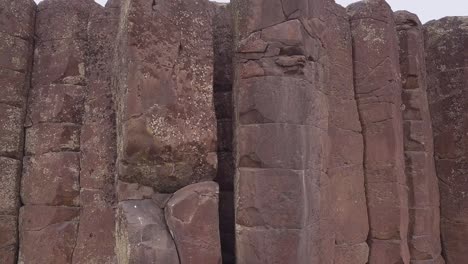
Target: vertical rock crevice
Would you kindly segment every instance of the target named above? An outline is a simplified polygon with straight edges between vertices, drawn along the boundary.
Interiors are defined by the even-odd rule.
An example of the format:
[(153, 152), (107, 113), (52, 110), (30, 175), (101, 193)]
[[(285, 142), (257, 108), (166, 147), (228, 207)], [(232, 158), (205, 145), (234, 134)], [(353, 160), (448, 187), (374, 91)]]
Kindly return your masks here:
[(366, 198), (365, 194), (363, 161), (364, 146), (361, 125), (354, 91), (353, 78), (353, 57), (351, 31), (349, 20), (346, 9), (330, 1), (327, 6), (327, 28), (324, 39), (325, 44), (329, 58), (328, 98), (329, 104), (329, 125), (328, 134), (330, 142), (330, 152), (328, 162), (328, 174), (330, 179), (334, 226), (335, 235), (334, 264), (341, 264), (350, 263), (363, 264), (368, 262), (369, 249), (366, 242), (369, 230)]
[(215, 111), (217, 120), (218, 142), (218, 170), (215, 180), (219, 185), (220, 190), (219, 199), (219, 211), (221, 244), (223, 255), (223, 263), (228, 264), (235, 264), (235, 239), (234, 216), (234, 185), (233, 187), (235, 169), (234, 168), (233, 145), (233, 114), (234, 114), (232, 93), (233, 71), (233, 64), (232, 60), (234, 51), (233, 28), (231, 6), (228, 4), (222, 4), (212, 3), (214, 11), (212, 24), (213, 29), (214, 69), (213, 84)]

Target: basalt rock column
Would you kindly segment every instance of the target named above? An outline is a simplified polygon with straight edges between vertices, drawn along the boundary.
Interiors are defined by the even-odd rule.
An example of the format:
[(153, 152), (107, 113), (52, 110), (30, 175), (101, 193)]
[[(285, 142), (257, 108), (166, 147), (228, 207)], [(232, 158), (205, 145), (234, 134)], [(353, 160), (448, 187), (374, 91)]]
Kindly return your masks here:
[(20, 263), (58, 263), (62, 264), (71, 263), (77, 239), (80, 199), (80, 132), (83, 116), (86, 85), (85, 68), (85, 55), (89, 12), (98, 5), (92, 0), (76, 0), (72, 1), (59, 0), (55, 1), (44, 1), (38, 5), (36, 17), (36, 37), (32, 83), (28, 104), (24, 165), (21, 187), (21, 197), (24, 204), (20, 213)]
[(409, 263), (409, 251), (407, 243), (408, 223), (408, 198), (404, 167), (401, 86), (397, 36), (392, 11), (386, 2), (382, 0), (370, 0), (358, 2), (348, 6), (353, 41), (354, 81), (359, 113), (364, 136), (364, 165), (367, 203), (370, 229), (368, 240), (370, 251), (369, 263), (373, 264), (400, 263)]
[(233, 44), (233, 28), (231, 6), (227, 4), (212, 3), (214, 7), (213, 24), (214, 72), (213, 81), (214, 99), (216, 116), (218, 123), (217, 129), (218, 133), (218, 169), (215, 181), (218, 182), (220, 190), (219, 199), (219, 207), (220, 231), (224, 264), (235, 264), (235, 239), (234, 216), (234, 172), (235, 174), (233, 151), (233, 115), (234, 111), (233, 106), (232, 90), (233, 74), (233, 66), (232, 62), (234, 49)]
[[(121, 4), (121, 13), (117, 38), (118, 44), (114, 58), (113, 91), (117, 114), (117, 166), (118, 188), (117, 193), (119, 201), (117, 213), (116, 232), (118, 263), (174, 263), (189, 264), (202, 259), (207, 263), (218, 264), (221, 260), (219, 236), (218, 227), (218, 210), (218, 188), (211, 189), (210, 206), (195, 199), (171, 202), (170, 197), (175, 192), (174, 196), (190, 197), (199, 182), (213, 180), (217, 171), (217, 151), (215, 106), (213, 101), (213, 62), (212, 6), (207, 0), (123, 0)], [(186, 240), (203, 234), (211, 243), (191, 243)], [(188, 214), (181, 215), (180, 207)], [(199, 228), (205, 223), (208, 229)], [(172, 205), (174, 210), (166, 208)], [(190, 219), (183, 218), (192, 215)]]
[(87, 82), (83, 123), (81, 128), (80, 145), (81, 156), (80, 161), (80, 168), (81, 208), (77, 242), (73, 256), (73, 264), (95, 264), (107, 264), (116, 263), (114, 245), (115, 247), (115, 238), (114, 233), (115, 219), (113, 206), (115, 202), (115, 192), (114, 187), (116, 151), (116, 137), (114, 104), (112, 98), (111, 77), (115, 40), (118, 26), (119, 6), (112, 6), (105, 8), (96, 5), (90, 16), (87, 32), (86, 71)]
[(400, 63), (403, 87), (402, 96), (404, 107), (403, 115), (405, 159), (407, 180), (409, 188), (409, 199), (408, 203), (409, 209), (409, 246), (411, 263), (420, 263), (424, 261), (432, 261), (432, 263), (441, 263), (440, 226), (439, 193), (434, 161), (434, 151), (431, 120), (426, 92), (427, 88), (423, 33), (421, 24), (417, 16), (405, 11), (397, 11), (395, 15), (399, 40)]
[(118, 131), (118, 172), (120, 180), (154, 187), (157, 192), (173, 192), (187, 185), (204, 180), (210, 180), (215, 177), (217, 165), (216, 144), (216, 121), (213, 100), (213, 57), (211, 19), (209, 11), (210, 4), (205, 0), (175, 1), (127, 0), (122, 2), (122, 13), (119, 39), (121, 43), (116, 58), (121, 62), (115, 75), (117, 79), (116, 95)]
[(237, 0), (232, 3), (236, 33), (235, 76), (234, 86), (236, 171), (235, 185), (236, 235), (236, 260), (238, 264), (275, 263), (330, 263), (334, 259), (330, 251), (335, 246), (326, 224), (331, 222), (329, 208), (320, 206), (329, 204), (325, 190), (329, 185), (326, 173), (328, 113), (328, 101), (324, 91), (326, 58), (320, 36), (323, 23), (319, 16), (323, 15), (324, 1)]
[(353, 67), (351, 33), (348, 16), (344, 8), (330, 1), (327, 7), (327, 28), (325, 36), (325, 46), (329, 55), (329, 80), (328, 84), (329, 122), (328, 132), (330, 140), (330, 153), (328, 161), (328, 174), (330, 179), (332, 203), (331, 205), (334, 210), (333, 226), (335, 233), (335, 264), (342, 264), (346, 263), (361, 264), (367, 263), (369, 250), (366, 241), (369, 229), (364, 183), (363, 154), (364, 149), (361, 125), (354, 93), (353, 78)]
[(20, 203), (19, 194), (23, 152), (24, 136), (24, 131), (23, 127), (26, 110), (26, 104), (30, 83), (34, 38), (34, 27), (36, 4), (31, 0), (23, 0), (19, 1), (1, 0), (0, 5), (0, 125), (0, 243), (0, 263), (10, 264), (16, 263), (18, 243), (18, 235), (17, 228)]
[(468, 129), (468, 17), (448, 17), (437, 21), (433, 21), (424, 25), (425, 35), (426, 56), (428, 83), (428, 95), (433, 127), (435, 159), (437, 174), (439, 181), (441, 213), (441, 229), (443, 254), (448, 264), (454, 264), (465, 263), (468, 258), (466, 247), (468, 243), (468, 199), (466, 192), (468, 188), (468, 138), (466, 134)]

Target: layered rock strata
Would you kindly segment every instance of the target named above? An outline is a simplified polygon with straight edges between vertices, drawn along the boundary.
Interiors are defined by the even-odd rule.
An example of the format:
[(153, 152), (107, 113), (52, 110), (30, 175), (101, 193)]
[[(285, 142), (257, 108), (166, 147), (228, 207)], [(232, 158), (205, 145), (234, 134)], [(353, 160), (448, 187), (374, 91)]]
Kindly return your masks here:
[(409, 224), (408, 241), (411, 263), (422, 263), (430, 261), (434, 263), (442, 263), (441, 259), (439, 193), (434, 161), (434, 151), (431, 120), (427, 96), (426, 68), (425, 64), (424, 41), (422, 26), (417, 16), (405, 11), (399, 11), (394, 14), (396, 22), (400, 48), (399, 53), (402, 78), (403, 122), (404, 131), (405, 169), (409, 191)]
[(436, 21), (431, 21), (424, 25), (425, 45), (428, 81), (427, 86), (434, 138), (435, 160), (440, 193), (441, 215), (440, 219), (443, 251), (447, 264), (464, 263), (468, 257), (466, 246), (468, 242), (468, 200), (466, 193), (468, 186), (468, 180), (466, 176), (468, 171), (468, 143), (466, 135), (468, 126), (468, 121), (467, 117), (468, 107), (466, 100), (468, 92), (468, 17), (449, 17)]
[(16, 263), (18, 244), (18, 218), (20, 203), (19, 195), (24, 149), (24, 132), (23, 125), (25, 118), (32, 66), (32, 58), (34, 42), (34, 33), (36, 6), (32, 1), (26, 0), (17, 1), (1, 0), (0, 7), (0, 135), (0, 263), (10, 264)]
[(409, 263), (409, 251), (407, 242), (408, 232), (408, 189), (406, 181), (404, 155), (401, 86), (398, 43), (392, 10), (385, 1), (376, 0), (358, 2), (348, 6), (353, 42), (354, 82), (359, 114), (363, 131), (364, 143), (364, 170), (366, 189), (367, 206), (369, 217), (369, 232), (368, 243), (370, 248), (369, 263)]

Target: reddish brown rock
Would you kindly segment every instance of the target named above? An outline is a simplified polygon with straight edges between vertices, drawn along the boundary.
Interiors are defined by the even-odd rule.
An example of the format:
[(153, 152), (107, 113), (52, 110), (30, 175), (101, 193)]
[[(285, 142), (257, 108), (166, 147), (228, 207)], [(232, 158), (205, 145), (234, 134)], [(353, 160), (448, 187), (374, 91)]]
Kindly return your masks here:
[(468, 108), (466, 102), (468, 94), (467, 84), (468, 78), (468, 19), (464, 17), (449, 17), (429, 22), (424, 25), (427, 72), (427, 89), (434, 136), (435, 160), (440, 192), (441, 222), (441, 231), (443, 254), (448, 264), (456, 264), (466, 262), (468, 255), (466, 248), (468, 241), (468, 200), (466, 193), (468, 186), (468, 180), (466, 176), (468, 171), (468, 143), (466, 135), (468, 124), (467, 114)]
[(30, 86), (31, 69), (32, 65), (36, 4), (31, 0), (20, 0), (16, 1), (0, 0), (0, 125), (0, 234), (0, 263), (13, 264), (17, 262), (18, 240), (17, 227), (18, 211), (21, 203), (19, 197), (21, 171), (24, 146), (24, 131), (23, 126), (25, 117), (27, 96)]
[(409, 263), (409, 251), (407, 242), (408, 226), (408, 198), (404, 165), (403, 132), (401, 85), (398, 51), (398, 43), (392, 11), (388, 4), (382, 0), (356, 2), (347, 8), (350, 19), (353, 42), (354, 78), (356, 95), (364, 140), (364, 166), (366, 189), (366, 194), (370, 229), (369, 240), (370, 252), (369, 263)]
[(72, 152), (58, 152), (56, 153), (50, 153), (37, 156), (25, 157), (24, 162), (24, 168), (21, 187), (21, 197), (24, 204), (29, 205), (33, 204), (36, 205), (79, 206), (79, 195), (80, 191), (79, 184), (79, 174), (80, 170), (79, 163), (79, 154)]
[(324, 26), (319, 17), (324, 15), (324, 1), (281, 1), (239, 0), (232, 3), (236, 20), (236, 41), (234, 95), (235, 115), (235, 152), (237, 173), (235, 181), (236, 239), (236, 263), (240, 263), (333, 263), (333, 252), (329, 249), (334, 247), (329, 199), (329, 181), (326, 164), (328, 149), (327, 131), (328, 127), (328, 101), (325, 93), (326, 69), (326, 54), (321, 42), (322, 31), (318, 28)]
[(18, 197), (20, 186), (21, 162), (17, 160), (9, 158), (0, 157), (0, 197), (0, 215), (6, 215), (17, 216), (20, 203)]
[(56, 264), (71, 263), (72, 257), (76, 242), (76, 237), (78, 230), (78, 226), (79, 208), (67, 207), (45, 206), (22, 206), (20, 214), (20, 251), (18, 263)]
[(24, 109), (13, 106), (6, 104), (0, 104), (0, 121), (2, 125), (0, 129), (0, 136), (1, 140), (0, 151), (0, 155), (4, 157), (8, 157), (16, 159), (20, 159), (23, 155), (22, 151), (24, 142), (23, 141), (23, 127), (22, 123), (24, 119)]
[(73, 259), (72, 263), (81, 264), (112, 264), (116, 263), (115, 246), (115, 212), (112, 206), (110, 199), (104, 191), (96, 190), (90, 190), (82, 189), (80, 196), (82, 206), (81, 206), (79, 227), (77, 235), (76, 245), (73, 252)]
[(127, 0), (121, 4), (127, 8), (121, 19), (120, 43), (118, 49), (117, 73), (114, 77), (118, 86), (116, 93), (118, 112), (118, 161), (119, 179), (129, 182), (134, 182), (153, 187), (159, 192), (172, 192), (186, 185), (215, 177), (217, 164), (216, 151), (216, 124), (213, 100), (213, 54), (211, 20), (208, 0), (174, 1), (160, 1), (156, 2), (144, 0), (131, 1)]
[(134, 201), (128, 201), (120, 202), (118, 207), (117, 214), (116, 238), (117, 240), (116, 248), (117, 258), (117, 263), (126, 263), (130, 264), (149, 263), (179, 264), (178, 251), (170, 234), (167, 228), (164, 216), (164, 210), (160, 208), (151, 200), (136, 200)]
[(353, 58), (351, 32), (348, 16), (345, 9), (329, 1), (327, 11), (327, 29), (324, 35), (324, 39), (329, 59), (328, 70), (330, 74), (328, 84), (329, 123), (328, 132), (330, 143), (330, 150), (328, 160), (328, 168), (327, 172), (330, 178), (330, 187), (331, 205), (333, 212), (332, 224), (334, 232), (335, 256), (334, 263), (368, 263), (368, 248), (366, 243), (369, 227), (364, 182), (363, 155), (364, 149), (361, 125), (354, 93), (353, 78)]
[(26, 129), (26, 137), (25, 141), (26, 147), (25, 146), (26, 155), (39, 155), (54, 152), (68, 152), (66, 151), (77, 152), (80, 148), (80, 125), (71, 123), (41, 123)]
[(406, 172), (409, 190), (409, 198), (408, 202), (410, 219), (409, 226), (409, 243), (411, 262), (435, 260), (441, 258), (439, 200), (439, 192), (434, 162), (434, 152), (431, 120), (426, 92), (427, 88), (423, 33), (421, 24), (417, 16), (405, 11), (397, 11), (395, 17), (399, 41), (400, 64), (401, 68), (403, 89), (402, 96), (404, 107), (403, 115), (404, 129), (404, 144), (406, 167)]
[(174, 194), (167, 203), (165, 210), (165, 215), (166, 221), (176, 246), (179, 257), (181, 263), (192, 264), (202, 263), (211, 264), (222, 264), (219, 229), (218, 212), (219, 188), (217, 184), (213, 182), (203, 182), (184, 187), (176, 192)]
[(19, 223), (17, 222), (18, 216), (0, 215), (0, 263), (10, 264), (16, 263), (16, 259), (18, 243), (17, 224)]

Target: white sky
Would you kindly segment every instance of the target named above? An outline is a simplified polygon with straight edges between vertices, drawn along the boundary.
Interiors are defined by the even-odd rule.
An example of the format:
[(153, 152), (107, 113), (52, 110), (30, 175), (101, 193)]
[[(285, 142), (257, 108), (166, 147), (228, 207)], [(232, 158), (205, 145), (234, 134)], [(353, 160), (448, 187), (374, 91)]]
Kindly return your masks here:
[[(393, 11), (400, 10), (407, 10), (417, 14), (423, 23), (433, 19), (438, 19), (445, 16), (468, 16), (468, 0), (442, 0), (444, 1), (436, 0), (386, 0), (392, 7)], [(345, 6), (358, 0), (334, 0), (338, 3)], [(108, 1), (106, 0), (94, 0), (102, 5), (103, 5)], [(229, 2), (229, 0), (215, 0), (218, 2)], [(35, 0), (37, 3), (43, 0)]]

